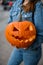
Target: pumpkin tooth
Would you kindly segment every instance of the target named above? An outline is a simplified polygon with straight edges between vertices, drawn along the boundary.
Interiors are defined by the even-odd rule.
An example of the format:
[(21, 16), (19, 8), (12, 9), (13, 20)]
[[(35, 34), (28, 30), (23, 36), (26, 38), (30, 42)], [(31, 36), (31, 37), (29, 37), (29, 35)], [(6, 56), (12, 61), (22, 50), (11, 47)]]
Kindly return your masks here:
[(25, 40), (25, 43), (29, 42), (27, 41), (29, 40)]
[(35, 35), (33, 36), (29, 39), (30, 43), (34, 38), (35, 40)]
[(23, 40), (19, 41), (22, 42), (23, 42)]
[(17, 40), (18, 40), (18, 39), (17, 38)]

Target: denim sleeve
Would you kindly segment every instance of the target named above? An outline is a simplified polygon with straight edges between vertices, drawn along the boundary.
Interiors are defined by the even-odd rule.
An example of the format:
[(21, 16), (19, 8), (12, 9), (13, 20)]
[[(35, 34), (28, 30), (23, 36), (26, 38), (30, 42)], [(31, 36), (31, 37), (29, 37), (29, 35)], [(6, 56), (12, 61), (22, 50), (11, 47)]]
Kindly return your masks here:
[(11, 13), (10, 11), (9, 14), (8, 23), (12, 22), (12, 18)]
[(42, 3), (40, 2), (39, 1), (36, 5), (36, 7), (34, 15), (34, 22), (37, 30), (37, 34), (40, 35), (42, 35), (43, 37), (43, 12)]
[(43, 20), (43, 2), (42, 4), (42, 22)]
[(21, 5), (22, 1), (23, 0), (16, 0), (13, 5), (10, 11), (8, 22), (9, 23), (14, 21), (18, 21), (19, 19), (20, 10), (19, 5)]

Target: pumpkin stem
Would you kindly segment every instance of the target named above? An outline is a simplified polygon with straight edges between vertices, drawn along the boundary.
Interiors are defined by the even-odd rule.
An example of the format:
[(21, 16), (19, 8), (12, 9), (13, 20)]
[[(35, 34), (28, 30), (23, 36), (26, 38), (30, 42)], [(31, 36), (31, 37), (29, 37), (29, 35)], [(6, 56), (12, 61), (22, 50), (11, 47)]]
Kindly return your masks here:
[(22, 10), (22, 7), (20, 13), (20, 18), (19, 22), (23, 21), (22, 20), (22, 12), (21, 14)]

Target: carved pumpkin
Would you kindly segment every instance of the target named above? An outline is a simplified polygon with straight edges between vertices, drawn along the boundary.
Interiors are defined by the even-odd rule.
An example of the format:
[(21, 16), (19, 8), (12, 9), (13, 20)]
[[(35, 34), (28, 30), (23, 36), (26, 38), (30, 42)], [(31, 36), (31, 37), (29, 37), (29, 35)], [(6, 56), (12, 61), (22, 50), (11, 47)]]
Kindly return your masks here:
[(7, 39), (10, 43), (10, 44), (19, 48), (26, 48), (30, 46), (32, 44), (36, 37), (36, 31), (35, 27), (33, 23), (28, 21), (24, 21), (22, 22), (13, 22), (7, 25), (5, 32), (6, 37)]

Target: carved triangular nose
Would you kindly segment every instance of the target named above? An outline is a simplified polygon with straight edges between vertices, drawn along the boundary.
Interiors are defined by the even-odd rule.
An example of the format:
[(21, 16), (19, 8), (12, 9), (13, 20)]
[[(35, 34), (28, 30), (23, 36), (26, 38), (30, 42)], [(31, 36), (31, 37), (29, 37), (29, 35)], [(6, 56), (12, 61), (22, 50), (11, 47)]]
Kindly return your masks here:
[(23, 32), (19, 31), (18, 35), (14, 37), (17, 39), (21, 39), (23, 36)]
[(19, 38), (22, 38), (23, 36), (23, 31), (19, 31)]

